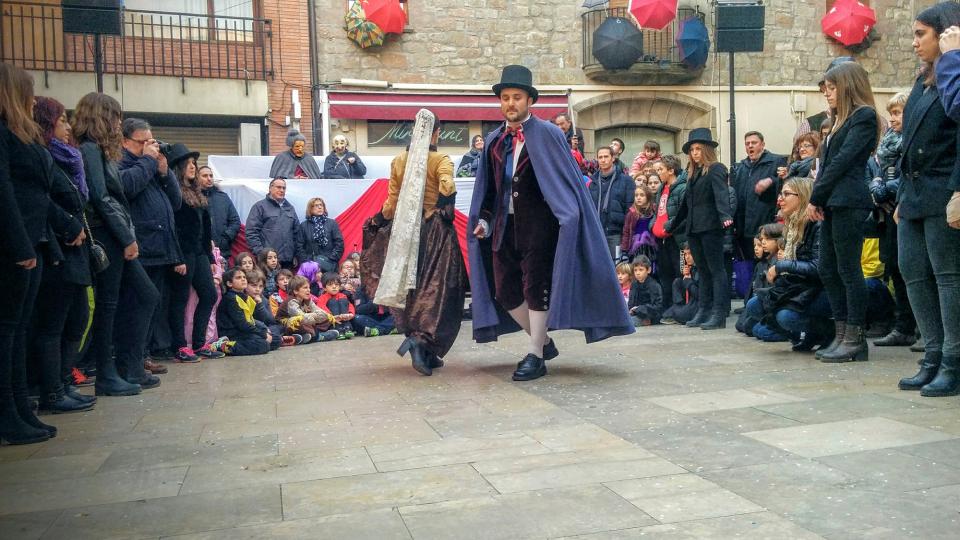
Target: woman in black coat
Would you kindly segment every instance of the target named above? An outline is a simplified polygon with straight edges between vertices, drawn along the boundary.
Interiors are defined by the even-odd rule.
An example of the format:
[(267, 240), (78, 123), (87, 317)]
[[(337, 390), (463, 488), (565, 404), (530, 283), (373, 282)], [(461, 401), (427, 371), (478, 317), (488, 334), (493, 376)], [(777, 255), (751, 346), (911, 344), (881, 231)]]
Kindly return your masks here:
[[(95, 307), (90, 342), (86, 355), (97, 366), (96, 395), (122, 396), (139, 394), (142, 388), (159, 386), (159, 378), (145, 373), (143, 365), (143, 349), (146, 342), (150, 313), (159, 301), (159, 293), (137, 259), (139, 251), (132, 220), (117, 166), (121, 153), (120, 121), (122, 114), (120, 103), (106, 94), (90, 93), (80, 99), (75, 109), (72, 126), (75, 139), (79, 142), (89, 193), (87, 217), (93, 235), (103, 247), (110, 262), (108, 268), (95, 277)], [(139, 295), (138, 304), (150, 307), (146, 314), (120, 321), (116, 340), (114, 331), (117, 308), (121, 298), (121, 281), (129, 288), (124, 295)], [(125, 368), (125, 379), (120, 376), (118, 365)]]
[(70, 144), (71, 129), (67, 120), (64, 106), (53, 98), (37, 97), (33, 115), (41, 130), (52, 159), (50, 196), (53, 204), (70, 214), (63, 231), (55, 231), (62, 257), (58, 265), (45, 265), (36, 304), (34, 350), (40, 362), (41, 396), (39, 408), (57, 413), (72, 412), (90, 409), (97, 398), (79, 394), (63, 382), (68, 377), (80, 353), (83, 335), (88, 325), (90, 313), (86, 289), (92, 285), (90, 241), (75, 243), (77, 229), (89, 237), (84, 210), (89, 195), (80, 150)]
[(696, 316), (685, 325), (710, 330), (725, 327), (728, 310), (730, 283), (724, 260), (724, 230), (732, 225), (733, 219), (729, 204), (730, 196), (727, 181), (728, 173), (726, 167), (717, 161), (716, 152), (717, 142), (713, 141), (709, 128), (698, 128), (691, 131), (688, 141), (683, 147), (683, 152), (689, 155), (688, 176), (684, 200), (668, 232), (682, 231), (687, 234), (689, 247), (700, 274), (699, 308)]
[(344, 240), (340, 229), (336, 221), (328, 216), (324, 200), (320, 198), (312, 198), (307, 202), (306, 219), (299, 226), (296, 237), (297, 257), (301, 264), (307, 261), (312, 261), (318, 264), (321, 272), (337, 271), (340, 259), (344, 252)]
[[(49, 196), (51, 159), (41, 144), (43, 140), (39, 129), (32, 119), (33, 79), (26, 71), (0, 62), (0, 201), (3, 205), (2, 231), (0, 245), (3, 258), (0, 268), (0, 350), (0, 439), (13, 444), (27, 444), (45, 441), (57, 433), (56, 428), (40, 422), (34, 414), (28, 395), (26, 372), (26, 334), (40, 283), (44, 262), (54, 263), (60, 256), (49, 222), (50, 202)], [(84, 240), (78, 233), (74, 241)]]
[(846, 62), (831, 68), (825, 75), (825, 94), (829, 105), (834, 112), (834, 125), (824, 144), (818, 174), (806, 212), (809, 219), (822, 222), (820, 237), (820, 276), (829, 298), (835, 324), (835, 338), (829, 346), (816, 353), (821, 361), (833, 363), (868, 359), (868, 349), (864, 334), (868, 295), (861, 265), (861, 255), (864, 236), (864, 223), (873, 207), (864, 173), (865, 164), (877, 145), (880, 133), (880, 123), (867, 73), (857, 62)]

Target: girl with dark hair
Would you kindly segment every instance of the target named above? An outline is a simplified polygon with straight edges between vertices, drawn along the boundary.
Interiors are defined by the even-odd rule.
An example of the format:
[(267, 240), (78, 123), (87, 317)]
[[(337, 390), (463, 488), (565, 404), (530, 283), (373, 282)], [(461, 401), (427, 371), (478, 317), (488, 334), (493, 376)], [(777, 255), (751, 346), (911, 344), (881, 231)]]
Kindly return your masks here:
[[(95, 278), (95, 305), (91, 342), (86, 354), (97, 367), (95, 390), (98, 395), (122, 396), (139, 394), (143, 387), (151, 388), (159, 385), (159, 378), (144, 372), (142, 353), (149, 329), (149, 316), (123, 318), (124, 331), (114, 334), (114, 325), (121, 294), (121, 281), (125, 284), (124, 290), (139, 296), (138, 305), (149, 306), (149, 314), (159, 301), (159, 293), (138, 260), (139, 249), (117, 165), (122, 149), (121, 121), (122, 111), (119, 102), (105, 94), (87, 93), (75, 107), (72, 126), (74, 136), (79, 144), (90, 194), (87, 215), (93, 235), (102, 245), (111, 264)], [(118, 364), (126, 368), (126, 378), (138, 381), (130, 383), (119, 375)]]
[(911, 306), (924, 343), (924, 353), (919, 372), (913, 377), (901, 379), (898, 387), (903, 390), (920, 390), (922, 396), (948, 396), (960, 393), (960, 282), (960, 232), (951, 221), (947, 208), (959, 191), (956, 144), (958, 133), (956, 98), (958, 93), (956, 52), (942, 53), (939, 42), (949, 27), (960, 24), (960, 4), (945, 2), (920, 11), (913, 25), (913, 49), (926, 68), (915, 83), (904, 107), (901, 173), (897, 210), (899, 262)]
[[(37, 299), (33, 345), (34, 355), (40, 362), (41, 399), (39, 408), (57, 413), (80, 411), (90, 409), (97, 398), (80, 395), (69, 385), (71, 373), (81, 351), (83, 337), (90, 317), (87, 292), (92, 283), (89, 242), (74, 243), (68, 238), (58, 235), (58, 242), (63, 258), (58, 265), (45, 265)], [(43, 137), (53, 160), (50, 197), (55, 204), (69, 214), (73, 222), (87, 234), (84, 208), (89, 197), (89, 193), (80, 150), (70, 144), (71, 132), (63, 104), (51, 98), (37, 97), (33, 116), (43, 132)]]
[(857, 62), (846, 62), (831, 68), (825, 75), (825, 95), (835, 120), (821, 152), (821, 163), (806, 212), (808, 219), (821, 222), (820, 241), (819, 273), (829, 299), (835, 323), (835, 338), (829, 346), (817, 352), (817, 358), (824, 362), (834, 363), (868, 359), (868, 347), (864, 335), (868, 295), (860, 262), (864, 235), (863, 225), (873, 206), (864, 176), (865, 166), (879, 139), (881, 126), (867, 72)]
[[(170, 273), (170, 302), (169, 321), (172, 347), (175, 351), (175, 362), (196, 362), (199, 356), (210, 358), (224, 357), (223, 353), (211, 349), (206, 343), (206, 328), (218, 296), (213, 277), (216, 265), (213, 249), (211, 222), (207, 198), (204, 194), (198, 180), (196, 160), (199, 156), (199, 152), (191, 152), (184, 144), (176, 143), (172, 148), (167, 161), (179, 180), (183, 204), (174, 213), (177, 236), (186, 269), (184, 274)], [(190, 345), (187, 344), (186, 331), (184, 323), (191, 287), (197, 292), (197, 302), (193, 312)]]

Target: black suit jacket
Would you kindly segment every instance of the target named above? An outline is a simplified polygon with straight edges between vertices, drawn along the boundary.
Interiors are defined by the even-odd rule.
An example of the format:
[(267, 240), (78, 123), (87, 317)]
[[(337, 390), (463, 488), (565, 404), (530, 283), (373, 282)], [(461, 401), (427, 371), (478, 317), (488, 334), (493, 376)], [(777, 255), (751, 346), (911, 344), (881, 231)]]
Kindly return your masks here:
[(904, 110), (901, 167), (901, 180), (898, 195), (901, 219), (914, 219), (945, 214), (945, 207), (953, 191), (949, 187), (951, 178), (958, 175), (956, 164), (958, 153), (958, 125), (947, 116), (936, 87), (930, 87), (925, 90), (922, 79), (917, 79)]
[(877, 147), (878, 123), (876, 112), (873, 108), (864, 106), (854, 111), (841, 127), (832, 134), (821, 156), (821, 161), (810, 202), (817, 207), (860, 208), (870, 209), (874, 207), (864, 175), (864, 169), (869, 157)]
[(670, 228), (671, 233), (675, 230), (681, 230), (687, 235), (723, 229), (723, 222), (733, 219), (730, 207), (730, 194), (727, 183), (727, 169), (722, 163), (715, 163), (710, 165), (706, 172), (701, 168), (687, 181), (684, 199)]

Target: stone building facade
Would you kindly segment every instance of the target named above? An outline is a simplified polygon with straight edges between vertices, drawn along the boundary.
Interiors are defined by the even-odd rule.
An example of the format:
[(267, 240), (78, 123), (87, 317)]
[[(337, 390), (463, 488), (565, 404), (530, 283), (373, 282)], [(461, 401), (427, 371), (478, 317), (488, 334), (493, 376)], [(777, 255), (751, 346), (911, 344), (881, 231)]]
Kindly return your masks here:
[[(498, 78), (503, 65), (517, 63), (531, 67), (541, 92), (566, 94), (579, 127), (584, 130), (589, 151), (610, 136), (663, 139), (667, 150), (679, 149), (691, 128), (711, 127), (722, 142), (729, 137), (727, 54), (711, 54), (703, 71), (688, 80), (668, 86), (653, 79), (623, 86), (592, 77), (584, 67), (588, 51), (583, 30), (586, 10), (575, 0), (406, 0), (410, 20), (403, 35), (389, 37), (383, 46), (362, 50), (346, 38), (342, 17), (349, 3), (345, 0), (317, 0), (319, 17), (317, 22), (318, 70), (330, 90), (344, 89), (336, 82), (343, 79), (379, 81), (380, 93), (484, 93)], [(876, 39), (866, 50), (854, 54), (823, 34), (819, 24), (833, 0), (767, 0), (765, 15), (765, 51), (736, 54), (737, 135), (754, 128), (766, 132), (771, 148), (787, 153), (796, 127), (806, 117), (826, 108), (816, 84), (830, 60), (838, 55), (853, 55), (869, 72), (879, 103), (911, 85), (918, 63), (911, 49), (911, 25), (916, 13), (936, 0), (863, 0), (877, 12)], [(389, 148), (366, 147), (364, 119), (332, 119), (360, 150), (373, 154), (390, 152)], [(706, 0), (679, 0), (680, 8), (700, 12), (713, 37), (713, 4)], [(483, 132), (483, 124), (471, 122), (470, 133)], [(626, 6), (626, 0), (610, 0), (609, 7)]]

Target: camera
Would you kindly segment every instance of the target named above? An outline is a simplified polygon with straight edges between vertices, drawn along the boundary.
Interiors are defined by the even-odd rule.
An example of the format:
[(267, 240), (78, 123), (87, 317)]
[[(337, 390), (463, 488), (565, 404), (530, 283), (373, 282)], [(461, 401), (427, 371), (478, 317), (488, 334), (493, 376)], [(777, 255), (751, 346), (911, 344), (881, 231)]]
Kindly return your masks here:
[(159, 140), (155, 140), (159, 148), (159, 152), (165, 156), (169, 156), (173, 149), (173, 145)]

